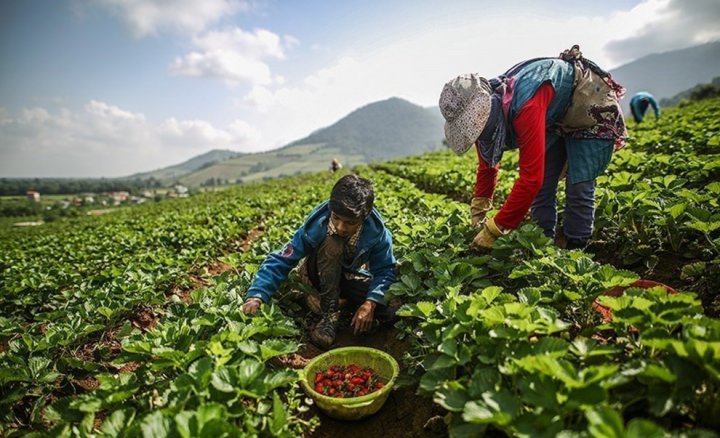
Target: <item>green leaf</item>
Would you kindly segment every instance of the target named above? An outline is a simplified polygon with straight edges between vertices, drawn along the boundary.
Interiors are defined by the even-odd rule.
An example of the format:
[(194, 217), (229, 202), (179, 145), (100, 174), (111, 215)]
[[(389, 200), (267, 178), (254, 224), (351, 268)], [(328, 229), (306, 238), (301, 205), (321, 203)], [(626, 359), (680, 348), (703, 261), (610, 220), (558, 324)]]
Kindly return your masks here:
[(147, 354), (152, 354), (152, 347), (149, 342), (143, 341), (137, 341), (131, 342), (123, 345), (123, 350), (130, 353)]
[(468, 387), (470, 397), (475, 398), (479, 398), (484, 392), (495, 391), (497, 386), (501, 382), (501, 377), (500, 373), (496, 367), (490, 367), (486, 368), (477, 368), (472, 375)]
[(271, 419), (269, 423), (270, 432), (274, 435), (279, 435), (282, 430), (287, 426), (288, 422), (288, 415), (286, 410), (277, 392), (273, 392), (273, 410)]
[(684, 265), (681, 272), (681, 277), (683, 280), (687, 280), (704, 275), (706, 270), (707, 266), (705, 262), (695, 262)]
[(124, 433), (134, 420), (136, 413), (133, 408), (125, 408), (114, 412), (109, 416), (104, 419), (101, 429), (101, 435), (111, 437), (124, 436)]
[(558, 383), (552, 379), (545, 376), (537, 375), (530, 375), (519, 380), (518, 385), (521, 390), (521, 398), (524, 403), (539, 407), (548, 412), (556, 412), (559, 410), (558, 395), (560, 391), (560, 387)]
[(196, 389), (200, 391), (207, 387), (212, 376), (213, 367), (212, 360), (208, 357), (204, 357), (192, 363), (188, 370), (190, 375), (194, 380)]
[(548, 355), (556, 357), (563, 357), (569, 348), (568, 342), (562, 339), (550, 336), (547, 336), (540, 339), (537, 343), (533, 345), (533, 353), (537, 355)]
[(282, 370), (266, 375), (263, 381), (267, 388), (266, 390), (270, 391), (276, 388), (287, 385), (296, 381), (297, 379), (297, 375), (295, 371), (289, 370)]
[(598, 384), (594, 384), (586, 387), (572, 389), (568, 394), (568, 400), (567, 405), (571, 406), (590, 407), (598, 405), (604, 402), (608, 399), (608, 392)]
[(494, 418), (494, 414), (489, 407), (482, 402), (478, 401), (470, 401), (465, 406), (463, 412), (463, 420), (473, 423), (485, 424), (486, 423), (492, 423)]
[(162, 411), (156, 411), (143, 418), (143, 419), (140, 423), (140, 427), (144, 438), (161, 438), (170, 436), (171, 430), (171, 421), (163, 415)]
[(481, 296), (485, 299), (488, 304), (492, 303), (502, 292), (502, 288), (497, 286), (486, 287), (481, 293)]
[(0, 367), (0, 383), (6, 384), (12, 382), (30, 382), (31, 380), (29, 375), (26, 369), (16, 368)]
[(650, 420), (642, 419), (633, 419), (628, 424), (626, 435), (627, 438), (664, 438), (668, 436), (667, 432), (662, 428)]
[(28, 362), (28, 369), (33, 380), (45, 383), (52, 383), (61, 375), (56, 372), (49, 359), (35, 356), (37, 357), (31, 357)]
[(233, 392), (236, 384), (236, 380), (234, 376), (229, 368), (220, 368), (215, 371), (212, 375), (211, 379), (211, 383), (213, 387), (222, 392), (228, 393)]
[(674, 205), (668, 209), (668, 211), (673, 218), (676, 219), (685, 212), (687, 205), (684, 203), (680, 203)]
[(475, 438), (485, 436), (487, 426), (483, 424), (473, 424), (460, 421), (449, 424), (448, 431), (451, 438)]
[(269, 339), (260, 344), (261, 360), (266, 361), (271, 358), (295, 352), (298, 348), (298, 344), (294, 341), (274, 339)]
[(505, 389), (501, 389), (500, 391), (483, 393), (481, 400), (467, 402), (463, 411), (463, 419), (468, 422), (481, 424), (490, 423), (496, 424), (502, 426), (509, 424), (521, 408), (521, 404), (510, 392)]
[(198, 424), (197, 419), (194, 412), (190, 411), (183, 411), (174, 416), (176, 428), (178, 432), (182, 438), (190, 438), (195, 437), (199, 435), (199, 428)]
[(612, 345), (599, 345), (595, 340), (584, 338), (575, 338), (571, 344), (569, 351), (575, 355), (582, 359), (587, 359), (593, 357), (609, 355), (613, 355), (618, 353), (618, 348)]
[(528, 287), (528, 288), (521, 289), (518, 293), (518, 298), (520, 302), (526, 303), (530, 305), (534, 305), (539, 303), (542, 297), (541, 291), (537, 288)]
[(437, 306), (433, 303), (425, 301), (421, 301), (417, 303), (416, 302), (416, 306), (419, 311), (423, 316), (428, 317), (435, 311), (436, 307)]
[(434, 402), (451, 412), (462, 412), (465, 405), (470, 399), (466, 389), (459, 381), (450, 381), (443, 384), (436, 390), (433, 398)]
[(225, 414), (225, 406), (215, 403), (208, 403), (200, 406), (197, 410), (197, 414), (196, 414), (199, 424), (201, 427), (212, 420), (216, 419), (220, 419), (224, 418)]
[[(720, 182), (712, 182), (705, 187), (705, 189), (715, 194), (720, 194)], [(718, 138), (717, 136), (716, 139)]]
[(457, 342), (455, 338), (451, 338), (443, 341), (438, 347), (438, 351), (444, 354), (453, 358), (456, 358), (458, 349)]
[(626, 436), (622, 418), (618, 412), (610, 408), (604, 408), (591, 409), (586, 411), (586, 417), (589, 423), (589, 431), (592, 436), (598, 438), (623, 438)]
[(441, 368), (439, 369), (430, 370), (421, 377), (419, 385), (419, 390), (427, 394), (432, 394), (440, 384), (447, 380), (454, 379), (454, 368)]
[(259, 347), (257, 342), (253, 340), (246, 340), (236, 344), (236, 346), (239, 350), (247, 355), (255, 355), (259, 351)]
[(254, 359), (245, 359), (238, 366), (233, 368), (236, 372), (238, 384), (242, 387), (246, 388), (261, 375), (265, 368), (264, 364)]
[(720, 221), (705, 222), (696, 220), (697, 221), (687, 224), (688, 227), (694, 229), (703, 233), (704, 234), (709, 234), (719, 229), (720, 229)]

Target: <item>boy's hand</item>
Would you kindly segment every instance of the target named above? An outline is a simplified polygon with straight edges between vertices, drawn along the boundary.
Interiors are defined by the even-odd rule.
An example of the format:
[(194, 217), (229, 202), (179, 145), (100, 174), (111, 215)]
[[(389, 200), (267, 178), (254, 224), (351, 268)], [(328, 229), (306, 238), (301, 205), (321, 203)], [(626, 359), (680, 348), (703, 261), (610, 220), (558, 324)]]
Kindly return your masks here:
[(358, 308), (351, 322), (351, 324), (354, 330), (354, 334), (365, 332), (371, 328), (374, 320), (374, 311), (377, 303), (367, 300)]
[(242, 311), (246, 314), (252, 315), (256, 313), (263, 303), (262, 299), (256, 298), (250, 298), (245, 301), (242, 307)]

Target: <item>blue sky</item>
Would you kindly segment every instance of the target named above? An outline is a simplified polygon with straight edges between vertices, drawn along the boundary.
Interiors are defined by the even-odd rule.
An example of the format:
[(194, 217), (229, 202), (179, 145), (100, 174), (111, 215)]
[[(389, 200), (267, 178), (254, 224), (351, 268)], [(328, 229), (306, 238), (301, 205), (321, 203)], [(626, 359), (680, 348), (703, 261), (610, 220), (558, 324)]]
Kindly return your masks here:
[(537, 1), (406, 1), (120, 0), (5, 0), (0, 2), (0, 151), (0, 177), (55, 176), (120, 176), (170, 165), (215, 148), (249, 152), (276, 148), (332, 123), (362, 105), (396, 96), (424, 106), (434, 106), (444, 82), (459, 74), (473, 71), (492, 77), (523, 58), (553, 55), (577, 42), (587, 57), (610, 69), (645, 55), (694, 45), (720, 38), (720, 3), (716, 0), (681, 0)]

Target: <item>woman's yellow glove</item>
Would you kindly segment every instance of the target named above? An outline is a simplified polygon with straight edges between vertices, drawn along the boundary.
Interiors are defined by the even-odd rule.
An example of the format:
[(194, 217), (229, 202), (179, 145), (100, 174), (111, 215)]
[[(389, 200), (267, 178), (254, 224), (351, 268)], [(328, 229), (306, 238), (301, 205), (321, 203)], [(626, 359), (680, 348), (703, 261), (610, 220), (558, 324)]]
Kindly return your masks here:
[(470, 206), (471, 214), (471, 223), (473, 228), (480, 226), (484, 220), (488, 211), (492, 210), (492, 201), (490, 198), (482, 197), (474, 197), (471, 202)]
[(483, 229), (476, 235), (471, 244), (471, 250), (482, 252), (488, 252), (491, 250), (496, 239), (501, 236), (508, 233), (511, 230), (501, 231), (496, 224), (493, 218), (491, 218), (485, 221)]

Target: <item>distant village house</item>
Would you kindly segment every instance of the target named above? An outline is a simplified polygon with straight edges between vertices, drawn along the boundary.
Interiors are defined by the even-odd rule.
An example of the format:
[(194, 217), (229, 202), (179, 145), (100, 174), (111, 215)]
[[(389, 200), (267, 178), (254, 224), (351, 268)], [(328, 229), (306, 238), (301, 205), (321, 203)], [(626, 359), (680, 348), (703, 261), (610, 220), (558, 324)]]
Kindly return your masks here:
[(26, 194), (27, 199), (34, 202), (39, 202), (40, 200), (40, 193), (36, 191), (27, 191)]
[(188, 188), (180, 184), (176, 184), (173, 186), (173, 190), (170, 190), (164, 195), (168, 198), (184, 198), (189, 196), (189, 192)]
[(117, 192), (114, 192), (110, 193), (114, 205), (118, 205), (123, 202), (127, 201), (129, 196), (129, 193), (125, 191), (121, 191)]

